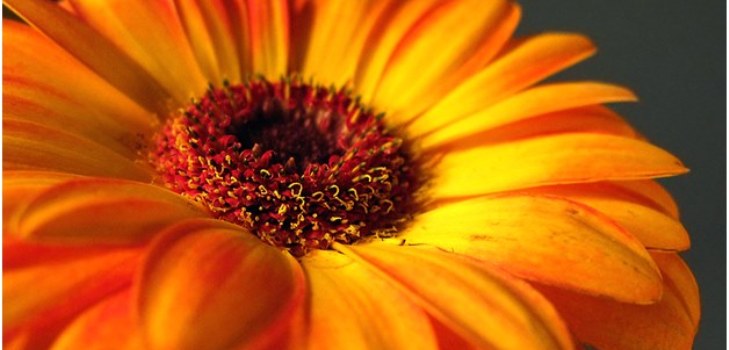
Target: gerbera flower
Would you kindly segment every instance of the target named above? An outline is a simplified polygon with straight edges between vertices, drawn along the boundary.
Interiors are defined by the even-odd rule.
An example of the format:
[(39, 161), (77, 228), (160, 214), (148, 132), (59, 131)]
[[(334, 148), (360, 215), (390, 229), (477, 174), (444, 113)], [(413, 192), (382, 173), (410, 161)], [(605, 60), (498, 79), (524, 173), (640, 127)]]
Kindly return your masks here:
[(677, 252), (690, 246), (672, 197), (652, 179), (686, 172), (679, 160), (647, 142), (604, 104), (636, 100), (629, 89), (593, 81), (538, 83), (545, 78), (594, 54), (594, 44), (579, 34), (548, 33), (512, 40), (521, 10), (511, 1), (305, 1), (216, 0), (212, 1), (84, 1), (5, 0), (29, 25), (4, 21), (3, 332), (7, 348), (93, 349), (98, 348), (203, 349), (234, 348), (470, 348), (526, 349), (592, 347), (608, 349), (690, 348), (699, 320), (697, 285)]

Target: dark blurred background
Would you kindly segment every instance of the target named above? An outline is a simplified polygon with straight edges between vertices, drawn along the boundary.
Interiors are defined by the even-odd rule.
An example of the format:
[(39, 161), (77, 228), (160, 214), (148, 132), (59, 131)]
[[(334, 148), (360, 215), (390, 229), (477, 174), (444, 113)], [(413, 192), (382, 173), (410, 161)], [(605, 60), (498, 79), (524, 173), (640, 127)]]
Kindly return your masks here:
[(674, 195), (681, 209), (682, 221), (692, 236), (692, 249), (683, 255), (693, 270), (699, 284), (702, 300), (702, 319), (694, 349), (726, 349), (726, 149), (726, 0), (685, 1), (681, 0), (612, 0), (549, 1), (537, 0), (518, 0), (524, 11), (519, 33), (528, 34), (550, 30), (573, 31), (588, 34), (600, 49), (595, 57), (559, 75), (557, 79), (591, 79), (612, 82), (630, 87), (639, 95), (640, 103), (613, 106), (651, 141), (678, 156), (692, 170), (688, 175), (662, 181)]

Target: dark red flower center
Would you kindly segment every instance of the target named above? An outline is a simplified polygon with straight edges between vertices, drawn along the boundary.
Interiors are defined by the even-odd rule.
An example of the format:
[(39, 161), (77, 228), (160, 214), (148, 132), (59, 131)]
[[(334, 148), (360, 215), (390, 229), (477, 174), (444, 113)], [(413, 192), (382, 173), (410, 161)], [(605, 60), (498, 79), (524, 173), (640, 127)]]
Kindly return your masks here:
[(366, 237), (392, 236), (415, 209), (414, 195), (420, 182), (414, 160), (408, 153), (402, 139), (386, 130), (381, 118), (352, 98), (344, 89), (335, 90), (294, 81), (269, 82), (265, 80), (255, 80), (242, 85), (211, 88), (205, 96), (184, 111), (169, 118), (156, 139), (156, 146), (149, 156), (166, 185), (175, 191), (204, 204), (217, 217), (243, 226), (269, 244), (288, 249), (294, 256), (301, 256), (311, 249), (329, 249), (334, 241), (349, 244)]

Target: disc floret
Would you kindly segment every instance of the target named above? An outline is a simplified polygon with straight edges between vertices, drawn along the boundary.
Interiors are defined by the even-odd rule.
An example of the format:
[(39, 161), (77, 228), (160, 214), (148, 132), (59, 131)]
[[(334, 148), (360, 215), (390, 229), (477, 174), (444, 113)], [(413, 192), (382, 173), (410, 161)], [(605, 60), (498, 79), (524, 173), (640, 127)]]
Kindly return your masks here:
[(413, 210), (413, 194), (418, 185), (414, 163), (402, 138), (387, 131), (380, 117), (363, 106), (343, 89), (337, 90), (290, 80), (275, 82), (259, 79), (239, 85), (211, 88), (205, 96), (169, 119), (157, 137), (156, 146), (150, 156), (164, 183), (175, 191), (204, 204), (217, 217), (243, 226), (269, 244), (287, 249), (297, 257), (312, 249), (329, 249), (334, 242), (350, 244), (367, 237), (393, 235)]

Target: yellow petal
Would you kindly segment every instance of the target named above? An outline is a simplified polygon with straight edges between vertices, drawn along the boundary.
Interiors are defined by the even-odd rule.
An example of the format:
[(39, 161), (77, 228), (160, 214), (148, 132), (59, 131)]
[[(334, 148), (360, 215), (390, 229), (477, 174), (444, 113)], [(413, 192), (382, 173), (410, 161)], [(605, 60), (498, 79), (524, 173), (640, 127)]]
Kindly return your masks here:
[(697, 328), (699, 313), (698, 289), (690, 271), (677, 255), (668, 254), (661, 256), (654, 255), (663, 274), (665, 290), (663, 298), (654, 305), (631, 305), (542, 286), (538, 287), (556, 307), (578, 339), (582, 342), (600, 349), (625, 349), (629, 350), (660, 349), (691, 349)]
[(608, 180), (633, 180), (677, 175), (687, 171), (678, 159), (661, 149), (645, 142), (623, 137), (593, 133), (567, 133), (532, 138), (456, 151), (445, 154), (434, 170), (437, 177), (433, 182), (433, 195), (438, 198), (473, 195), (553, 184), (593, 182)]
[(15, 236), (20, 235), (17, 231), (17, 221), (24, 209), (36, 196), (52, 186), (57, 184), (78, 177), (71, 174), (49, 172), (29, 171), (4, 171), (2, 178), (3, 184), (2, 188), (3, 194), (3, 237), (7, 234)]
[(649, 303), (661, 298), (661, 280), (657, 268), (640, 242), (593, 209), (564, 199), (537, 196), (511, 195), (480, 198), (447, 204), (418, 216), (404, 234), (400, 237), (406, 245), (424, 244), (459, 253), (493, 264), (519, 277), (597, 295), (605, 295), (621, 301), (639, 303)]
[(177, 103), (187, 103), (191, 97), (197, 97), (207, 87), (207, 81), (203, 75), (189, 44), (173, 0), (152, 1), (128, 0), (111, 0), (102, 2), (91, 0), (73, 0), (71, 4), (79, 17), (131, 57), (161, 84), (175, 99)]
[(94, 125), (98, 115), (73, 102), (45, 94), (35, 87), (29, 86), (21, 86), (15, 81), (4, 80), (3, 94), (3, 121), (10, 123), (28, 123), (42, 126), (86, 139), (126, 158), (130, 159), (137, 158), (141, 144), (144, 140), (145, 130), (141, 128), (139, 134), (130, 129), (114, 126), (114, 130), (110, 130), (103, 125)]
[(261, 74), (269, 79), (277, 79), (287, 73), (289, 30), (288, 5), (286, 0), (273, 0), (269, 1), (247, 0), (248, 21), (251, 43), (253, 74)]
[[(593, 106), (581, 107), (532, 117), (464, 137), (458, 137), (445, 144), (429, 149), (434, 153), (440, 151), (455, 151), (495, 144), (511, 142), (519, 140), (557, 134), (576, 133), (589, 133), (606, 134), (631, 138), (639, 138), (635, 130), (620, 116), (606, 107), (594, 105)], [(427, 146), (417, 141), (413, 142), (420, 148)]]
[(212, 34), (209, 31), (203, 13), (203, 4), (195, 0), (174, 0), (179, 13), (180, 19), (195, 57), (202, 73), (210, 82), (222, 82), (223, 76), (220, 71), (220, 64), (215, 48), (216, 42), (211, 39)]
[(655, 204), (657, 209), (659, 209), (677, 220), (679, 217), (679, 210), (675, 201), (669, 192), (661, 185), (655, 181), (649, 180), (643, 181), (635, 181), (615, 182), (612, 184), (619, 187)]
[(88, 26), (60, 7), (51, 2), (40, 0), (6, 0), (6, 4), (23, 18), (34, 26), (107, 81), (139, 104), (150, 110), (164, 113), (168, 110), (167, 103), (169, 95), (149, 73), (125, 53), (92, 28)]
[(3, 121), (3, 170), (40, 170), (65, 172), (82, 175), (90, 175), (123, 178), (147, 182), (151, 177), (151, 168), (127, 158), (122, 155), (86, 138), (42, 125), (30, 122), (9, 118)]
[(51, 348), (54, 350), (71, 349), (106, 350), (112, 343), (115, 349), (127, 349), (131, 350), (143, 348), (144, 340), (136, 318), (132, 289), (128, 288), (105, 299), (79, 316), (62, 332)]
[(568, 198), (593, 208), (607, 216), (633, 235), (648, 248), (664, 250), (685, 250), (689, 248), (690, 242), (688, 233), (681, 222), (660, 210), (651, 202), (613, 183), (600, 183), (598, 184), (578, 184), (538, 188), (524, 191), (527, 193)]
[(55, 324), (67, 322), (68, 318), (85, 309), (131, 282), (133, 272), (137, 268), (140, 255), (139, 250), (117, 250), (89, 256), (81, 256), (70, 259), (35, 264), (3, 271), (3, 333), (12, 333), (20, 327), (44, 328)]
[[(236, 2), (221, 0), (208, 1), (190, 0), (175, 0), (179, 15), (196, 58), (208, 81), (219, 84), (225, 79), (240, 82), (242, 78), (242, 69), (244, 65), (241, 61), (251, 60), (247, 53), (247, 40), (238, 45), (241, 38), (238, 34), (244, 26), (247, 34), (246, 20), (241, 21), (240, 15), (242, 4)], [(245, 51), (241, 51), (244, 44), (246, 47)]]
[(53, 187), (37, 196), (26, 208), (18, 223), (20, 233), (30, 239), (48, 242), (59, 242), (85, 244), (138, 243), (144, 241), (163, 228), (186, 218), (207, 217), (208, 213), (194, 202), (184, 199), (177, 194), (157, 186), (120, 180), (89, 178), (68, 181)]
[(680, 300), (683, 307), (683, 310), (688, 317), (695, 333), (699, 324), (701, 312), (699, 288), (696, 280), (690, 268), (679, 255), (674, 253), (652, 252), (651, 255), (660, 268), (664, 277), (664, 284), (673, 290)]
[(424, 114), (416, 119), (410, 127), (420, 133), (436, 129), (473, 114), (543, 79), (592, 55), (595, 51), (594, 45), (585, 37), (577, 34), (561, 33), (546, 33), (525, 39), (504, 53), (487, 67), (457, 87)]
[(283, 333), (293, 312), (302, 305), (305, 290), (303, 272), (298, 263), (291, 256), (263, 243), (253, 235), (233, 225), (225, 225), (216, 219), (206, 222), (183, 223), (172, 228), (157, 240), (145, 263), (139, 284), (140, 288), (140, 308), (142, 320), (151, 347), (164, 349), (239, 348), (261, 346), (274, 340)]
[[(387, 12), (388, 16), (383, 18), (383, 24), (375, 27), (366, 45), (372, 52), (368, 55), (363, 55), (359, 63), (354, 86), (367, 102), (371, 101), (375, 93), (384, 71), (391, 57), (403, 38), (412, 27), (429, 12), (433, 12), (442, 1), (438, 0), (424, 0), (420, 1), (398, 1), (394, 3), (395, 8)], [(296, 15), (306, 14), (307, 7), (302, 6)], [(295, 22), (301, 27), (303, 23)]]
[[(405, 122), (417, 115), (444, 95), (455, 85), (483, 66), (504, 44), (503, 26), (513, 29), (514, 7), (509, 1), (489, 1), (467, 0), (463, 1), (441, 3), (437, 9), (428, 13), (413, 26), (400, 42), (390, 58), (375, 93), (372, 105), (379, 110), (388, 113), (389, 120), (396, 124)], [(472, 58), (478, 58), (477, 62), (471, 61)]]
[[(515, 95), (484, 110), (445, 126), (426, 135), (422, 139), (422, 147), (431, 148), (491, 129), (540, 115), (580, 107), (611, 102), (634, 101), (635, 97), (632, 92), (624, 88), (612, 85), (592, 82), (574, 82), (543, 85)], [(410, 134), (417, 137), (421, 135), (423, 130), (408, 128)]]
[(417, 306), (391, 284), (361, 264), (342, 254), (331, 251), (316, 251), (302, 259), (311, 290), (308, 347), (312, 349), (382, 349), (386, 348), (401, 349), (434, 349), (437, 344), (427, 315)]
[(422, 249), (385, 244), (373, 244), (347, 247), (339, 245), (335, 248), (370, 265), (399, 285), (403, 291), (440, 321), (468, 340), (482, 348), (513, 349), (557, 349), (572, 348), (571, 340), (568, 332), (558, 315), (548, 302), (526, 284), (494, 269), (460, 256), (433, 249)]
[(13, 21), (5, 21), (3, 25), (3, 46), (6, 51), (14, 53), (3, 58), (3, 105), (5, 118), (10, 115), (27, 120), (80, 132), (84, 135), (97, 141), (104, 140), (120, 142), (131, 148), (137, 134), (144, 135), (150, 133), (157, 120), (156, 116), (145, 110), (47, 38), (29, 26)]
[(305, 58), (301, 72), (304, 77), (312, 77), (322, 84), (340, 86), (352, 82), (358, 62), (363, 52), (365, 41), (382, 14), (393, 10), (395, 2), (386, 1), (353, 0), (355, 1), (322, 1), (313, 6), (313, 19), (311, 24), (311, 31)]

